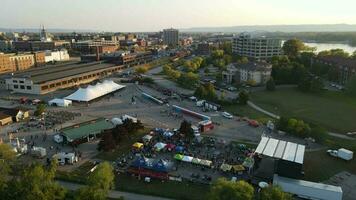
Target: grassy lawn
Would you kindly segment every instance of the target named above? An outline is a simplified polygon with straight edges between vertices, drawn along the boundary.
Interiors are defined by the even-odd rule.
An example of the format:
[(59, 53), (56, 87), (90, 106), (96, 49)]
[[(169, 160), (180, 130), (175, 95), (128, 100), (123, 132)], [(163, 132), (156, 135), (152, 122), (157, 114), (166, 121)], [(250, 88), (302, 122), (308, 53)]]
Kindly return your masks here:
[(348, 171), (352, 173), (356, 174), (356, 160), (354, 159), (350, 161), (345, 161), (341, 159), (333, 157), (332, 157), (326, 153), (326, 150), (320, 150), (322, 151), (310, 152), (306, 152), (304, 162), (305, 179), (307, 180), (314, 181), (324, 181), (328, 179), (334, 175), (342, 171)]
[(169, 198), (184, 200), (196, 200), (205, 199), (205, 195), (209, 192), (209, 185), (204, 185), (192, 183), (185, 181), (181, 182), (175, 182), (171, 181), (161, 182), (157, 180), (154, 180), (149, 183), (147, 183), (142, 180), (139, 181), (135, 178), (125, 174), (121, 174), (116, 177), (116, 189), (119, 190), (144, 194)]
[(320, 125), (331, 131), (343, 133), (351, 131), (356, 131), (356, 125), (355, 121), (356, 117), (356, 98), (351, 98), (340, 92), (325, 91), (320, 94), (303, 93), (294, 88), (285, 88), (279, 89), (273, 92), (267, 92), (267, 91), (252, 93), (251, 95), (251, 99), (254, 103), (270, 112), (283, 116), (301, 118), (308, 122)]
[(96, 155), (96, 158), (102, 159), (103, 160), (114, 161), (120, 156), (128, 152), (132, 149), (132, 144), (133, 144), (141, 139), (144, 135), (148, 134), (151, 129), (150, 128), (146, 128), (141, 130), (140, 130), (136, 133), (131, 135), (131, 137), (124, 140), (120, 142), (115, 150), (111, 152), (101, 152)]
[(248, 117), (249, 118), (258, 120), (259, 119), (271, 119), (270, 117), (262, 113), (257, 111), (250, 107), (246, 105), (242, 105), (234, 104), (236, 105), (231, 105), (223, 106), (224, 110), (225, 110), (230, 113), (236, 116)]

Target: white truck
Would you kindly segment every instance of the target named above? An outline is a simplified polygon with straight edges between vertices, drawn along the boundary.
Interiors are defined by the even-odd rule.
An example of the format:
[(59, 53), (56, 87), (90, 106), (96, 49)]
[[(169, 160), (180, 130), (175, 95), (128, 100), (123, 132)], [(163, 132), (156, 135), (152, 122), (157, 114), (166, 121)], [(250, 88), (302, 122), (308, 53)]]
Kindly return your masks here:
[(327, 154), (328, 153), (332, 156), (340, 158), (349, 161), (347, 160), (352, 160), (353, 158), (353, 152), (349, 150), (342, 148), (341, 148), (337, 150), (327, 150)]
[(34, 146), (35, 147), (32, 147), (31, 151), (31, 155), (38, 158), (44, 158), (47, 154), (46, 149), (42, 147), (38, 147)]
[(276, 174), (275, 173), (273, 180), (273, 185), (277, 185), (280, 186), (283, 191), (286, 192), (293, 194), (299, 197), (304, 199), (319, 200), (342, 200), (343, 193), (341, 187), (329, 185), (325, 184), (293, 179), (284, 177), (281, 177)]

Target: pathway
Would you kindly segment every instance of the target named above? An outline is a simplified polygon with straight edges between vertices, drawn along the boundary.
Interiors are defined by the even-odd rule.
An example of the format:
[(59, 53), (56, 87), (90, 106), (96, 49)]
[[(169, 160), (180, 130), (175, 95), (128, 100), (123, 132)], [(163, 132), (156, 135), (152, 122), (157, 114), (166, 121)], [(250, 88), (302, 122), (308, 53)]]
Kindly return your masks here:
[[(115, 190), (110, 190), (108, 196), (110, 198), (116, 198), (124, 197), (125, 200), (173, 200), (171, 199), (165, 198), (152, 196), (148, 195), (137, 194), (133, 193), (123, 192)], [(73, 190), (73, 191), (85, 186), (85, 185), (70, 182), (62, 181), (57, 181), (59, 184), (69, 190)]]
[[(248, 106), (249, 106), (257, 111), (261, 112), (275, 119), (280, 119), (280, 116), (277, 115), (268, 111), (267, 111), (253, 103), (254, 102), (249, 101), (247, 102)], [(351, 140), (355, 140), (355, 138), (351, 137), (348, 136), (343, 134), (337, 133), (328, 132), (328, 135), (335, 137), (337, 137), (343, 139)]]

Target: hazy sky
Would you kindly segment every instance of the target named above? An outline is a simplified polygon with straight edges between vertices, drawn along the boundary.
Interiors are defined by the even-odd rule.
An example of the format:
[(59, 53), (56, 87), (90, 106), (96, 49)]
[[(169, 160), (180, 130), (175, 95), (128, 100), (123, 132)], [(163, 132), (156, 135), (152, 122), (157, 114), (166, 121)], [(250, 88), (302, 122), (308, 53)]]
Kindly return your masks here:
[(9, 28), (36, 28), (43, 24), (49, 28), (86, 29), (108, 31), (155, 31), (171, 27), (179, 28), (200, 27), (247, 25), (307, 24), (330, 24), (341, 23), (356, 24), (356, 0), (1, 0), (0, 5), (0, 27)]

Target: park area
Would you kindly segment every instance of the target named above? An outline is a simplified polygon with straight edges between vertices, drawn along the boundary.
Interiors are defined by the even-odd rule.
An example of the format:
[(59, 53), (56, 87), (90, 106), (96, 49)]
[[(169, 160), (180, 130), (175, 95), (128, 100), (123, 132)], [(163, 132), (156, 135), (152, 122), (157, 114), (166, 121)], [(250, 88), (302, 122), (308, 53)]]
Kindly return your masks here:
[(356, 99), (348, 96), (341, 92), (325, 91), (319, 94), (305, 93), (299, 91), (295, 88), (282, 88), (272, 92), (265, 91), (252, 93), (250, 98), (253, 103), (270, 112), (277, 114), (281, 116), (298, 118), (321, 126), (332, 132), (343, 133), (352, 132), (356, 131), (356, 125), (355, 121), (356, 117)]

